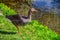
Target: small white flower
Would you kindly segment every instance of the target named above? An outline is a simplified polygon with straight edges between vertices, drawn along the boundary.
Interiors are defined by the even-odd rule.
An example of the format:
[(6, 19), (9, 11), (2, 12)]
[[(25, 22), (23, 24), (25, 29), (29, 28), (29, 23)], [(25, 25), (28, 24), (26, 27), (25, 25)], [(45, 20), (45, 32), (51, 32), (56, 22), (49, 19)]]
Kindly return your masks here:
[(0, 12), (0, 16), (3, 16), (2, 12), (1, 14)]

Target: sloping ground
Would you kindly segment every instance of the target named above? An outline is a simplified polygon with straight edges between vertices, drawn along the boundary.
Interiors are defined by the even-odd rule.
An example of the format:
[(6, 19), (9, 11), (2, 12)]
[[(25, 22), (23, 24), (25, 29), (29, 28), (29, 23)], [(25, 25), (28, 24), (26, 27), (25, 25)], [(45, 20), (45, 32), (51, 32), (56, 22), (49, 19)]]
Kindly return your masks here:
[[(0, 33), (1, 31), (5, 31), (8, 32), (6, 31), (11, 32), (17, 31), (15, 27), (11, 22), (12, 21), (10, 21), (6, 18), (4, 17), (6, 16), (0, 16)], [(11, 27), (11, 28), (10, 29), (10, 27)]]
[(47, 26), (58, 33), (60, 33), (60, 16), (59, 18), (60, 14), (49, 14), (47, 13), (46, 15), (46, 13), (42, 15), (39, 19), (39, 20), (42, 24)]
[(32, 19), (35, 19), (42, 23), (43, 25), (47, 26), (53, 30), (60, 34), (60, 14), (54, 14), (54, 12), (49, 12), (51, 13), (47, 12), (43, 12), (39, 11), (39, 12), (34, 14), (33, 16), (34, 18)]
[(17, 31), (13, 24), (11, 22), (7, 21), (7, 19), (2, 16), (0, 16), (0, 21), (1, 19), (0, 24), (0, 40), (60, 40), (60, 35), (59, 35), (55, 32), (50, 29), (49, 30), (47, 26), (43, 26), (42, 24), (37, 22), (37, 21), (34, 20), (30, 22), (31, 23), (24, 25), (26, 26), (20, 26), (20, 32), (23, 34), (17, 34)]
[[(39, 20), (39, 22), (43, 23), (42, 24), (47, 26), (58, 33), (60, 33), (60, 20), (59, 16), (60, 14), (56, 15), (55, 13), (51, 14), (43, 12), (39, 12), (41, 13), (33, 14), (33, 17), (31, 18)], [(29, 8), (27, 5), (23, 4), (22, 0), (20, 3), (18, 0), (2, 0), (4, 1), (1, 0), (0, 2), (1, 2), (7, 5), (11, 8), (13, 9), (18, 13), (25, 15), (27, 15)], [(39, 15), (42, 13), (43, 13), (43, 15)], [(22, 4), (21, 5), (21, 3), (22, 3)], [(51, 9), (51, 11), (52, 11), (52, 10)]]

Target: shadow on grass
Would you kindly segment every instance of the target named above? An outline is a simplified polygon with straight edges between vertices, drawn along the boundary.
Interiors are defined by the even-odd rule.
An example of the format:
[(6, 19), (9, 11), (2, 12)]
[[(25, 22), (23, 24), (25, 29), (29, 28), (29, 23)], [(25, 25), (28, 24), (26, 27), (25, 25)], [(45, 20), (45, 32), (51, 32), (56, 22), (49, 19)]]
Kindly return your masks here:
[(10, 32), (4, 31), (0, 31), (1, 34), (16, 34), (18, 32)]

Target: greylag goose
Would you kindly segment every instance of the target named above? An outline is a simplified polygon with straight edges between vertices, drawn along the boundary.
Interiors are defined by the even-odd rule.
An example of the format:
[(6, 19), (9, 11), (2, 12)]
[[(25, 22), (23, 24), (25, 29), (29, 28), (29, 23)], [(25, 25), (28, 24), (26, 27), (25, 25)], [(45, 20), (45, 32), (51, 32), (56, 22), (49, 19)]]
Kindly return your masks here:
[(31, 22), (31, 8), (28, 13), (28, 16), (21, 16), (20, 14), (7, 16), (5, 17), (7, 18), (15, 25), (18, 31), (18, 33), (20, 33), (19, 30), (18, 24), (19, 25)]

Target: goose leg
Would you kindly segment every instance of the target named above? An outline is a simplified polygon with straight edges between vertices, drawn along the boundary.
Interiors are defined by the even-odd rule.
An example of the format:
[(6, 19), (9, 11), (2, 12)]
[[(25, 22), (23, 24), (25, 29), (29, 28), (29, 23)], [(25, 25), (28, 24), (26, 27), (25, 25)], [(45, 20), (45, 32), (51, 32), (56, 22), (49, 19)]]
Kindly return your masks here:
[(18, 26), (14, 21), (14, 24), (16, 27), (18, 31), (18, 34), (20, 34), (20, 31)]
[(18, 31), (18, 34), (20, 34), (19, 27), (17, 25), (16, 27)]

